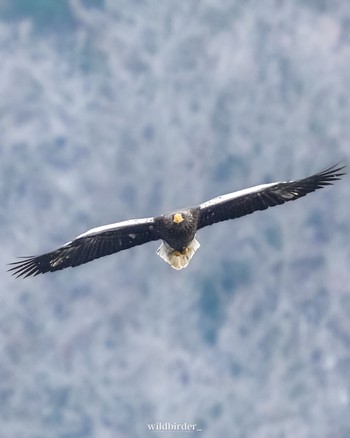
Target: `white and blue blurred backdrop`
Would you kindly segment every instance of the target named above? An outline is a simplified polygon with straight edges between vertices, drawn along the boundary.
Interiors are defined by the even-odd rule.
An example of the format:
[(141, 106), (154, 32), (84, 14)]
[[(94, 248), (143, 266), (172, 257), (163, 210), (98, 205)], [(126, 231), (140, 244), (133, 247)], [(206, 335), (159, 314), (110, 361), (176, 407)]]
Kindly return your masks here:
[(155, 254), (158, 243), (152, 243), (72, 269), (20, 281), (6, 273), (6, 264), (20, 255), (40, 254), (51, 250), (92, 227), (131, 218), (157, 215), (179, 207), (197, 204), (217, 195), (266, 182), (303, 177), (346, 159), (350, 152), (350, 9), (348, 0), (272, 0), (260, 1), (220, 0), (0, 0), (0, 263), (0, 429), (2, 438), (100, 438), (178, 436), (182, 432), (150, 432), (147, 424), (159, 422), (195, 423), (203, 430), (192, 434), (208, 438), (349, 438), (350, 432), (350, 312), (349, 179), (289, 204), (201, 230), (198, 236), (202, 246), (185, 271), (175, 272)]

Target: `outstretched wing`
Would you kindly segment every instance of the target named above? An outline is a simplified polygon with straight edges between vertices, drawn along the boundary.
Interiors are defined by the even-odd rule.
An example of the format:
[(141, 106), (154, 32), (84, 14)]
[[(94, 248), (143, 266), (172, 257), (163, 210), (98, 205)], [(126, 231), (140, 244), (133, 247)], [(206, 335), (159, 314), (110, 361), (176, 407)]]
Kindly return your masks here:
[(26, 257), (22, 260), (9, 264), (13, 266), (9, 270), (17, 277), (22, 277), (35, 276), (39, 274), (61, 270), (68, 267), (74, 267), (104, 256), (137, 246), (160, 238), (156, 220), (155, 218), (145, 218), (125, 221), (91, 229), (59, 248), (51, 252), (38, 256)]
[(254, 212), (258, 210), (262, 210), (294, 200), (304, 196), (309, 193), (331, 184), (345, 174), (343, 171), (345, 166), (335, 165), (321, 172), (306, 178), (294, 181), (278, 182), (268, 184), (264, 184), (253, 187), (217, 197), (201, 204), (198, 225), (198, 229), (218, 222), (237, 218)]

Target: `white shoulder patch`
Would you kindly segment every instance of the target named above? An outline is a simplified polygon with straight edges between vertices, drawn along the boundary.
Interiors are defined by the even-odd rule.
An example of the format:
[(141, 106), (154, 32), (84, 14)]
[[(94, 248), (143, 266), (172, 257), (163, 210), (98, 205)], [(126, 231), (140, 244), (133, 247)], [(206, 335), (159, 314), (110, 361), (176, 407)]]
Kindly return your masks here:
[[(102, 226), (91, 229), (80, 235), (75, 238), (77, 239), (83, 237), (84, 237), (109, 231), (117, 230), (127, 226), (140, 225), (148, 223), (150, 223), (150, 224), (154, 222), (154, 218), (152, 217), (153, 218), (149, 218), (133, 219), (124, 221), (107, 225)], [(130, 234), (130, 237), (132, 237), (132, 234)]]
[(266, 189), (266, 188), (274, 186), (278, 184), (280, 184), (280, 182), (275, 182), (273, 183), (263, 184), (245, 189), (216, 197), (201, 204), (199, 205), (200, 209), (204, 209), (204, 208), (222, 203), (241, 197), (243, 197), (250, 194), (259, 192)]

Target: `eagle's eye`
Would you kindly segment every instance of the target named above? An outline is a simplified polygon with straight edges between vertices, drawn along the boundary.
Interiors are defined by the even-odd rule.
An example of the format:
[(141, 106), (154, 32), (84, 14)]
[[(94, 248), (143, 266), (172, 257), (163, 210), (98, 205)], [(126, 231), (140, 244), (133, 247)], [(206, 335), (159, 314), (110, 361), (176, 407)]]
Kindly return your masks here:
[(173, 215), (173, 222), (177, 224), (182, 223), (180, 222), (184, 221), (184, 219), (181, 213), (177, 213)]

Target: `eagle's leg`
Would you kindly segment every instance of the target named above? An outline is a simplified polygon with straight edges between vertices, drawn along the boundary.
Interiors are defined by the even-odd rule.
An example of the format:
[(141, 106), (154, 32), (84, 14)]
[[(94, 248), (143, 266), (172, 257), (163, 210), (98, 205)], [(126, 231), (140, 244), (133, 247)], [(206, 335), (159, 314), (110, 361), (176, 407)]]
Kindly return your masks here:
[(187, 247), (182, 250), (183, 251), (174, 250), (172, 254), (177, 257), (181, 256), (181, 255), (185, 256), (190, 250), (190, 249), (191, 248)]

